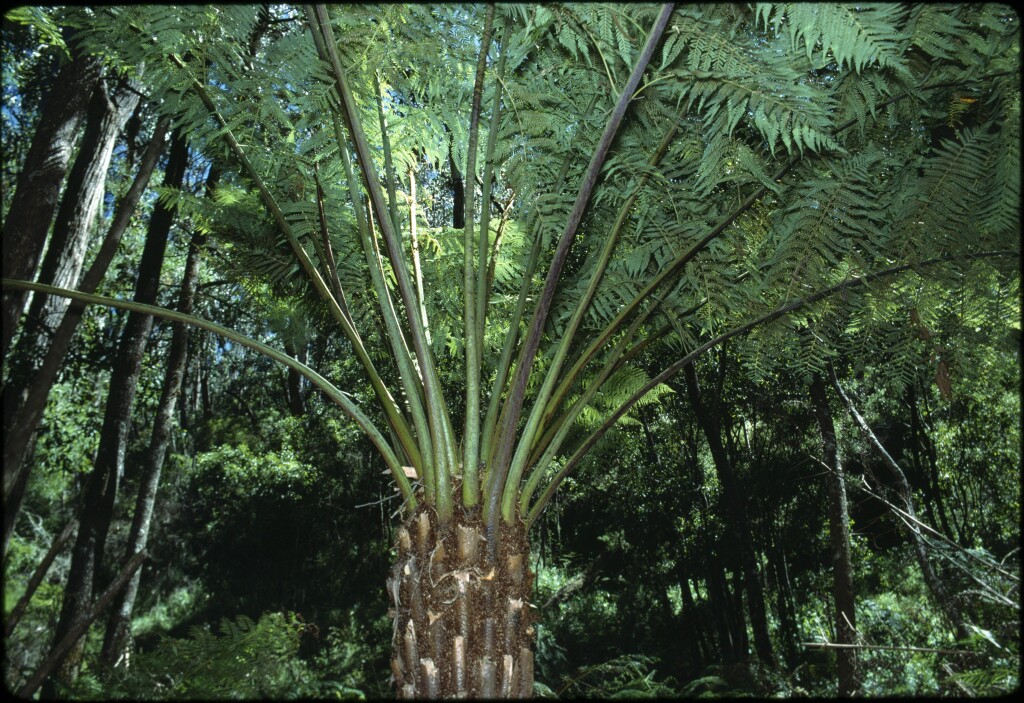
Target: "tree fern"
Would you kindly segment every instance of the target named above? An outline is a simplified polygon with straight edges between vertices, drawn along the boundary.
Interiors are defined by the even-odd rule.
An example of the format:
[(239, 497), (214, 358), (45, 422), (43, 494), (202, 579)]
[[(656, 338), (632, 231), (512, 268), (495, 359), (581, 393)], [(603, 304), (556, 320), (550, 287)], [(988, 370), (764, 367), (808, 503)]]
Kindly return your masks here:
[[(1004, 291), (1010, 287), (996, 255), (1014, 260), (1019, 230), (1019, 22), (999, 6), (802, 5), (612, 6), (608, 5), (322, 7), (268, 9), (283, 22), (264, 33), (259, 7), (100, 7), (82, 28), (83, 45), (123, 70), (143, 71), (149, 95), (206, 157), (226, 168), (225, 185), (209, 207), (172, 193), (211, 233), (215, 264), (252, 299), (269, 294), (298, 302), (320, 334), (341, 334), (373, 389), (379, 416), (370, 417), (324, 379), (312, 376), (375, 441), (401, 484), (401, 466), (413, 465), (425, 482), (422, 497), (402, 485), (411, 506), (421, 500), (440, 525), (479, 515), (473, 489), (460, 507), (453, 486), (480, 471), (491, 558), (509, 528), (533, 523), (557, 488), (612, 425), (640, 403), (666, 401), (664, 382), (698, 354), (724, 339), (754, 334), (743, 360), (755, 377), (767, 378), (783, 362), (806, 380), (845, 349), (886, 357), (900, 376), (910, 378), (931, 350), (905, 328), (911, 306), (927, 325), (953, 318), (948, 297), (918, 288), (924, 280)], [(440, 193), (456, 171), (470, 187), (485, 179), (485, 156), (500, 192), (513, 199), (503, 245), (490, 262), (491, 233), (478, 239), (484, 258), (472, 257), (473, 238), (440, 226), (422, 232), (423, 294), (411, 279), (409, 173)], [(463, 288), (493, 264), (494, 281), (480, 340), (481, 388), (467, 388), (466, 355), (476, 338), (464, 321)], [(470, 111), (477, 63), (484, 68), (478, 145), (469, 147)], [(481, 57), (485, 16), (510, 33)], [(482, 466), (458, 466), (462, 446), (480, 434)], [(464, 428), (464, 416), (487, 404), (486, 417)], [(469, 213), (471, 228), (495, 219), (493, 212)], [(497, 102), (496, 63), (506, 61)], [(279, 361), (281, 352), (253, 343)], [(985, 295), (968, 307), (985, 310)]]

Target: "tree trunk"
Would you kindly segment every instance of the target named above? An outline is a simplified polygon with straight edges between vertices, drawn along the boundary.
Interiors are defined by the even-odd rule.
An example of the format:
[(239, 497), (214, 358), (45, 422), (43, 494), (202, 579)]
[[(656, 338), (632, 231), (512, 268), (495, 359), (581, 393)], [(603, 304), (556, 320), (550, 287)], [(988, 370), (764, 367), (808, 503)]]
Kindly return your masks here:
[(398, 558), (387, 584), (393, 604), (392, 615), (394, 619), (391, 666), (399, 698), (427, 697), (516, 698), (533, 696), (533, 617), (528, 599), (531, 593), (533, 576), (528, 567), (529, 547), (522, 521), (511, 528), (503, 525), (496, 565), (489, 560), (483, 544), (486, 526), (478, 517), (470, 517), (459, 510), (449, 526), (440, 526), (432, 509), (421, 505), (398, 530)]
[[(89, 103), (84, 133), (63, 193), (45, 255), (36, 278), (38, 282), (71, 289), (77, 286), (92, 227), (103, 196), (108, 167), (117, 135), (139, 101), (138, 94), (123, 84), (121, 90), (109, 95), (102, 79), (96, 85)], [(34, 372), (34, 367), (59, 323), (68, 305), (68, 300), (58, 296), (34, 295), (16, 345), (7, 359), (9, 374), (4, 388), (5, 402), (21, 403)], [(12, 413), (5, 404), (5, 423)]]
[[(931, 442), (926, 429), (921, 421), (916, 392), (912, 384), (909, 393), (911, 421), (912, 444), (916, 456), (923, 451), (926, 456), (930, 488), (933, 501), (929, 501), (929, 512), (931, 513), (931, 504), (934, 502), (939, 524), (943, 532), (948, 539), (956, 541), (957, 537), (950, 525), (943, 499), (941, 487), (939, 483), (937, 461), (934, 446)], [(936, 524), (933, 517), (932, 524)]]
[[(29, 458), (33, 452), (35, 431), (43, 412), (58, 371), (84, 312), (84, 305), (72, 303), (68, 308), (50, 343), (41, 366), (32, 378), (27, 390), (19, 388), (11, 381), (3, 388), (4, 434), (4, 523), (3, 552), (5, 556), (21, 504), (30, 469)], [(160, 154), (169, 121), (162, 117), (157, 123), (151, 140), (132, 185), (119, 204), (101, 248), (82, 281), (80, 290), (89, 293), (94, 292), (105, 275), (133, 213), (145, 190)]]
[(721, 399), (710, 408), (705, 405), (693, 364), (688, 364), (684, 370), (687, 391), (700, 426), (708, 442), (719, 480), (722, 485), (727, 511), (726, 522), (734, 543), (733, 558), (738, 557), (739, 564), (733, 564), (734, 572), (741, 572), (744, 587), (747, 593), (747, 602), (758, 658), (765, 664), (774, 665), (775, 661), (768, 630), (764, 594), (744, 499), (737, 482), (733, 464), (722, 442), (722, 428), (719, 418)]
[(774, 573), (778, 619), (779, 617), (779, 637), (782, 643), (782, 654), (783, 658), (790, 668), (794, 668), (798, 661), (798, 653), (797, 644), (799, 635), (796, 611), (786, 563), (785, 547), (780, 537), (776, 537), (773, 541), (773, 548), (770, 557), (770, 570)]
[(692, 670), (702, 670), (707, 662), (711, 660), (713, 656), (708, 645), (706, 628), (703, 608), (698, 608), (691, 591), (691, 581), (686, 558), (680, 558), (677, 562), (674, 575), (679, 586), (681, 598), (681, 606), (679, 615), (674, 619), (680, 627), (683, 640), (691, 645), (686, 649), (687, 661)]
[[(111, 378), (99, 447), (93, 469), (87, 480), (80, 512), (80, 527), (74, 550), (63, 603), (54, 640), (59, 642), (80, 623), (88, 611), (103, 562), (106, 539), (112, 517), (118, 484), (123, 472), (125, 453), (131, 417), (131, 408), (141, 369), (142, 358), (152, 324), (152, 316), (131, 312), (122, 334)], [(175, 210), (158, 202), (152, 215), (141, 259), (134, 298), (136, 302), (152, 304), (155, 300), (167, 241)], [(164, 185), (173, 189), (181, 186), (187, 163), (187, 145), (183, 136), (176, 131), (173, 138)], [(56, 677), (68, 683), (76, 678), (84, 642), (79, 641), (69, 652)], [(43, 693), (54, 694), (52, 678)]]
[[(288, 368), (286, 378), (286, 399), (291, 414), (295, 417), (302, 417), (306, 411), (302, 390), (301, 376), (296, 370)], [(286, 354), (305, 364), (307, 355), (307, 348), (304, 344), (300, 351), (290, 342), (286, 341), (284, 345)]]
[(833, 371), (831, 379), (834, 388), (846, 406), (862, 434), (875, 449), (892, 475), (898, 497), (911, 521), (908, 526), (915, 557), (925, 582), (936, 603), (954, 629), (958, 640), (966, 640), (971, 634), (968, 621), (949, 590), (930, 563), (924, 537), (915, 521), (917, 520), (911, 488), (902, 469), (888, 452), (840, 385)]
[(709, 605), (713, 613), (718, 633), (720, 656), (723, 662), (731, 664), (747, 658), (747, 645), (745, 623), (741, 608), (737, 609), (728, 587), (725, 567), (722, 560), (709, 542), (705, 543), (706, 564), (705, 583)]
[(448, 158), (451, 177), (452, 201), (453, 205), (452, 220), (452, 227), (455, 229), (464, 229), (465, 225), (465, 189), (462, 175), (455, 163), (452, 152), (452, 147), (449, 143), (449, 153)]
[[(833, 561), (836, 644), (856, 644), (855, 602), (852, 561), (850, 551), (849, 518), (844, 478), (832, 416), (827, 397), (824, 383), (819, 373), (815, 375), (809, 388), (813, 408), (821, 432), (825, 463), (830, 469), (827, 475), (827, 491), (829, 506), (829, 530)], [(836, 649), (839, 695), (845, 697), (856, 696), (860, 687), (856, 649), (851, 648)]]
[[(41, 116), (16, 184), (14, 194), (2, 229), (3, 277), (27, 280), (33, 278), (56, 210), (60, 191), (77, 135), (77, 130), (100, 73), (100, 61), (72, 50), (72, 59), (62, 67), (43, 105)], [(27, 294), (23, 291), (3, 290), (2, 295), (2, 338), (0, 342), (0, 359), (6, 357)]]
[[(102, 79), (97, 84), (89, 104), (87, 120), (80, 146), (65, 187), (48, 246), (37, 277), (38, 282), (66, 288), (77, 287), (90, 236), (103, 196), (108, 168), (117, 136), (139, 102), (139, 94), (126, 81), (109, 93)], [(68, 305), (66, 297), (34, 295), (22, 336), (28, 348), (45, 345), (27, 330), (42, 328), (43, 333), (51, 332), (56, 327)]]
[[(145, 551), (166, 451), (170, 442), (172, 423), (185, 369), (188, 348), (189, 328), (183, 323), (174, 323), (165, 374), (153, 426), (149, 447), (141, 473), (140, 483), (126, 550), (128, 556)], [(109, 667), (114, 667), (121, 661), (130, 645), (130, 632), (131, 618), (142, 573), (140, 568), (130, 579), (125, 589), (117, 595), (108, 617), (100, 660)], [(192, 313), (199, 273), (201, 255), (206, 237), (197, 230), (192, 236), (189, 247), (179, 295), (178, 310), (184, 314)], [(210, 170), (206, 185), (206, 196), (211, 197), (221, 174), (215, 164)]]
[(909, 410), (909, 426), (910, 434), (908, 443), (911, 457), (911, 465), (916, 484), (921, 486), (923, 497), (923, 505), (930, 524), (934, 526), (940, 525), (934, 507), (937, 486), (933, 484), (930, 474), (923, 460), (922, 449), (918, 437), (920, 430), (917, 414), (914, 384), (908, 384), (906, 395), (906, 403)]
[[(89, 608), (82, 618), (54, 647), (33, 675), (17, 693), (18, 698), (30, 700), (36, 691), (76, 644), (91, 624), (106, 608), (115, 595), (123, 588), (125, 584), (140, 567), (148, 555), (143, 552), (133, 556), (107, 588), (98, 598), (95, 604)], [(44, 690), (41, 699), (52, 699), (53, 695)]]
[(4, 629), (5, 637), (9, 638), (26, 610), (31, 600), (53, 562), (74, 534), (78, 526), (77, 519), (72, 519), (65, 527), (61, 534), (55, 539), (47, 553), (37, 566), (28, 582), (24, 593), (7, 618)]

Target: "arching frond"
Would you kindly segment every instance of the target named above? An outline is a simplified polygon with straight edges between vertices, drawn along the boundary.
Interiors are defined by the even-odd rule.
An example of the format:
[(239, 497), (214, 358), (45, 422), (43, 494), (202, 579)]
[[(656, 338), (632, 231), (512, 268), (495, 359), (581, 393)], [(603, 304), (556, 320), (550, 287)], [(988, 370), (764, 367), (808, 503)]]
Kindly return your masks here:
[(757, 17), (766, 27), (770, 24), (779, 34), (785, 31), (794, 47), (801, 45), (806, 51), (808, 60), (812, 60), (815, 52), (820, 50), (823, 64), (830, 58), (842, 68), (852, 68), (860, 74), (867, 65), (877, 62), (882, 67), (905, 73), (907, 69), (900, 46), (904, 37), (902, 30), (908, 8), (897, 4), (875, 4), (849, 5), (826, 3), (789, 3), (777, 5), (760, 2), (757, 7)]

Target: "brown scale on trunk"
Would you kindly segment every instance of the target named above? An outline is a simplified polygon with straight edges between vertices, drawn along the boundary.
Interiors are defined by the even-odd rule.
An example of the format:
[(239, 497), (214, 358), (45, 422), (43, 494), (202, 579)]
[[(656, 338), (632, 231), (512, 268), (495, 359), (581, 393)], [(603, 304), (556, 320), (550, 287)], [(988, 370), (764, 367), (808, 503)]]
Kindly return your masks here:
[(440, 527), (433, 509), (421, 503), (398, 530), (397, 559), (387, 583), (394, 621), (391, 666), (398, 698), (523, 698), (533, 696), (533, 617), (529, 600), (533, 578), (528, 566), (529, 545), (522, 520), (512, 527), (502, 524), (497, 564), (488, 560), (482, 519), (458, 509), (451, 523)]

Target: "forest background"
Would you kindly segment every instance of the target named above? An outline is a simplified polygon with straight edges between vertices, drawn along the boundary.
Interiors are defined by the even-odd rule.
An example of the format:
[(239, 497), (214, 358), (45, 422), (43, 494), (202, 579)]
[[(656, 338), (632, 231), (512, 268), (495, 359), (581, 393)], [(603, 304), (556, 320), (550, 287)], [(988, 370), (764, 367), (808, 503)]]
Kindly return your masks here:
[[(3, 19), (4, 685), (23, 696), (85, 698), (364, 697), (488, 690), (488, 653), (461, 680), (458, 659), (441, 664), (439, 650), (475, 653), (456, 621), (441, 648), (407, 636), (427, 621), (409, 604), (418, 514), (440, 535), (481, 524), (481, 561), (426, 602), (472, 603), (486, 632), (485, 602), (465, 600), (498, 561), (500, 587), (526, 583), (515, 609), (494, 616), (513, 653), (493, 683), (509, 696), (990, 695), (1019, 686), (1020, 566), (1020, 31), (1018, 15), (1005, 5), (466, 5), (20, 7)], [(489, 551), (502, 544), (527, 548), (518, 572)]]

